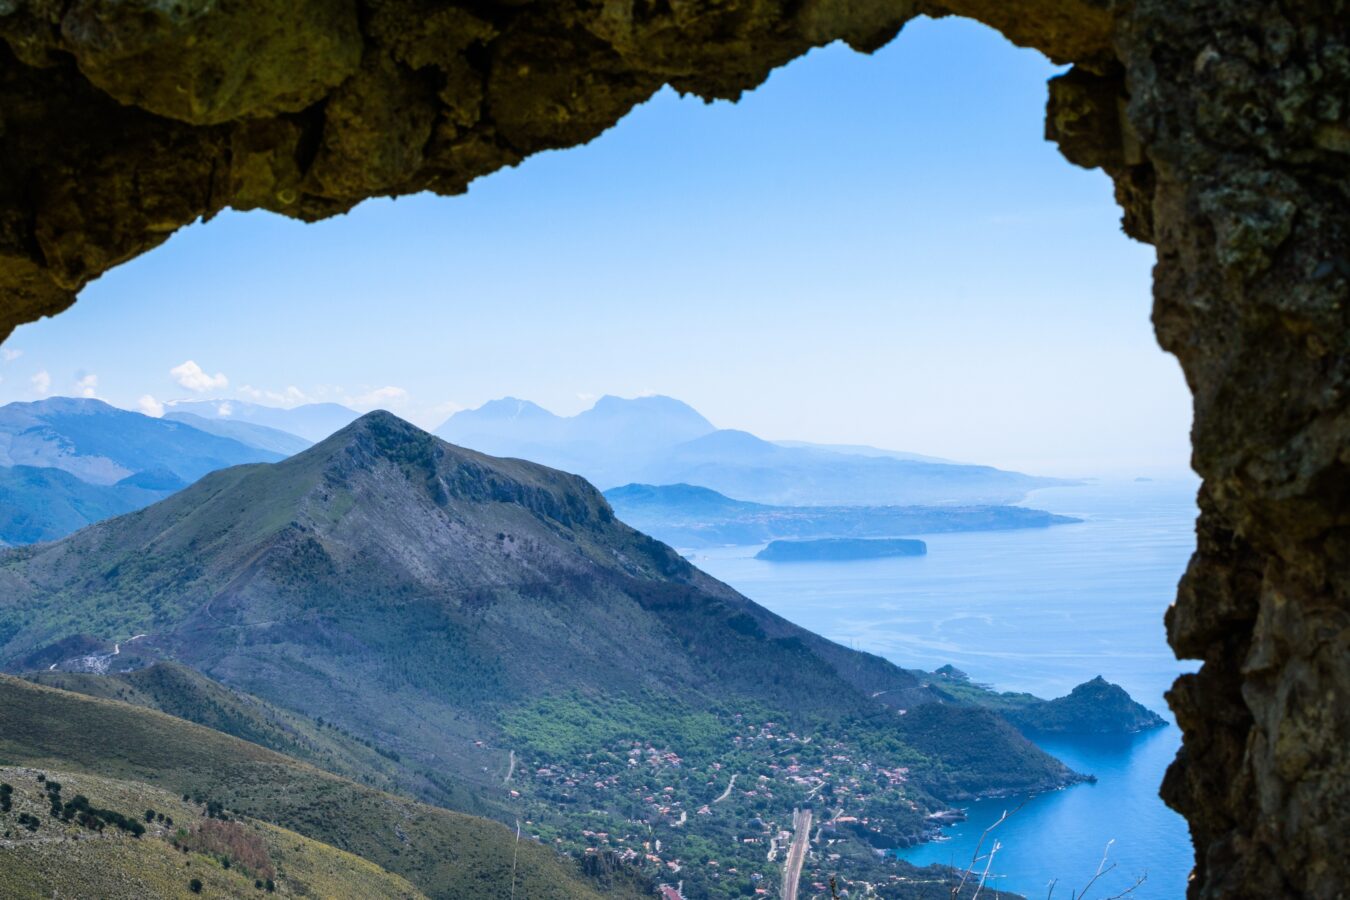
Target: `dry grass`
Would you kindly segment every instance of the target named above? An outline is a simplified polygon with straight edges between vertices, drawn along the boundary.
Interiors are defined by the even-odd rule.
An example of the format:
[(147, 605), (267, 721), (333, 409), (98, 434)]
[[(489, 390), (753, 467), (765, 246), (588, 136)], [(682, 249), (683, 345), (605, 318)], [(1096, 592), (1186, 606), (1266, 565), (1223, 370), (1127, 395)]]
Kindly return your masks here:
[[(95, 897), (107, 900), (192, 897), (188, 884), (195, 878), (203, 884), (202, 896), (313, 896), (329, 898), (412, 900), (425, 897), (411, 883), (363, 859), (281, 828), (250, 820), (228, 822), (237, 842), (253, 847), (275, 865), (275, 894), (256, 887), (257, 874), (237, 865), (224, 866), (221, 853), (184, 852), (173, 845), (179, 831), (204, 825), (204, 807), (148, 785), (70, 772), (24, 767), (1, 767), (0, 780), (14, 786), (14, 809), (0, 815), (0, 894), (6, 898)], [(61, 783), (63, 796), (86, 795), (94, 805), (142, 818), (147, 809), (172, 819), (174, 823), (148, 822), (146, 834), (138, 839), (112, 828), (97, 833), (50, 817), (45, 783), (37, 780), (38, 774)], [(16, 825), (19, 814), (36, 815), (41, 822), (35, 832)]]

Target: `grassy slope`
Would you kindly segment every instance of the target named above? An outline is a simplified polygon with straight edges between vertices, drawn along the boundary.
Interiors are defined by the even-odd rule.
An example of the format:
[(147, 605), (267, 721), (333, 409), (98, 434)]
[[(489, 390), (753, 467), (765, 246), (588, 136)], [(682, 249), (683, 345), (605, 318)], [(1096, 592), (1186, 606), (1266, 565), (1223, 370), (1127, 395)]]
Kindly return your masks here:
[(410, 795), (459, 811), (502, 818), (506, 815), (458, 783), (424, 771), (413, 760), (399, 756), (373, 741), (362, 740), (331, 723), (323, 724), (249, 694), (229, 688), (185, 666), (170, 662), (162, 662), (130, 672), (112, 675), (50, 671), (35, 672), (25, 676), (30, 682), (156, 710), (276, 751), (369, 786)]
[[(192, 897), (188, 884), (195, 878), (203, 883), (202, 896), (271, 896), (255, 888), (255, 877), (236, 862), (227, 869), (216, 855), (180, 852), (170, 843), (179, 829), (190, 830), (203, 820), (204, 807), (161, 789), (140, 783), (48, 769), (0, 767), (0, 781), (14, 786), (13, 808), (0, 816), (0, 894), (18, 900), (71, 896), (109, 900)], [(383, 898), (415, 900), (426, 896), (408, 881), (362, 858), (282, 828), (257, 821), (242, 821), (238, 826), (260, 838), (276, 871), (277, 892), (283, 896), (312, 896), (358, 900)], [(172, 819), (173, 826), (153, 822), (139, 839), (110, 827), (100, 833), (50, 817), (45, 784), (59, 780), (66, 800), (82, 794), (95, 806), (138, 818), (149, 808)], [(41, 823), (33, 832), (18, 825), (18, 817), (24, 814), (36, 816)]]
[[(405, 877), (431, 897), (509, 898), (515, 836), (502, 825), (413, 802), (361, 786), (262, 748), (153, 711), (39, 686), (14, 678), (0, 677), (0, 763), (59, 767), (148, 783), (179, 794), (186, 793), (218, 801), (234, 811), (269, 821), (360, 856)], [(519, 896), (569, 898), (597, 897), (595, 891), (548, 849), (526, 841), (519, 845), (517, 892)]]

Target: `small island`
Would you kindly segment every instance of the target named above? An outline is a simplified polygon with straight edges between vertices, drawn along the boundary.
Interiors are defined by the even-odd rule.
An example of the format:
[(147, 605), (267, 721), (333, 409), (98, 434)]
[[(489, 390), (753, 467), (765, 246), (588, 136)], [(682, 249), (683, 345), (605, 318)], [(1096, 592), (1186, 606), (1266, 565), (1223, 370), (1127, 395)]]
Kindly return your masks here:
[(926, 556), (927, 549), (924, 541), (912, 539), (886, 539), (828, 538), (811, 540), (776, 540), (771, 542), (755, 556), (756, 559), (774, 562), (847, 561), (896, 557)]

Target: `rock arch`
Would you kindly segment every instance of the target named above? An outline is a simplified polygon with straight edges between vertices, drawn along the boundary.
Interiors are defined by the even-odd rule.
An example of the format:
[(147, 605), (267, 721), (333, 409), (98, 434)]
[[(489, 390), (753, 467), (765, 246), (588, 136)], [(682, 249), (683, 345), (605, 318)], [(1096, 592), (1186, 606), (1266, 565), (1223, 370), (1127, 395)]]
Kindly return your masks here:
[(1051, 82), (1046, 131), (1073, 164), (1104, 169), (1113, 178), (1127, 234), (1157, 247), (1154, 320), (1160, 343), (1179, 358), (1195, 398), (1194, 465), (1203, 478), (1197, 549), (1167, 620), (1176, 652), (1205, 661), (1199, 674), (1180, 679), (1170, 697), (1186, 738), (1162, 792), (1189, 819), (1197, 855), (1192, 897), (1341, 897), (1350, 889), (1350, 859), (1341, 847), (1350, 813), (1350, 4), (1343, 0), (1262, 3), (1226, 0), (460, 0), (0, 0), (0, 337), (20, 323), (65, 310), (88, 280), (163, 241), (177, 227), (225, 208), (261, 208), (309, 221), (340, 213), (367, 197), (424, 191), (461, 193), (472, 179), (542, 150), (584, 143), (665, 84), (709, 98), (734, 98), (810, 47), (841, 39), (864, 53), (883, 45), (914, 15), (969, 15), (1073, 68)]

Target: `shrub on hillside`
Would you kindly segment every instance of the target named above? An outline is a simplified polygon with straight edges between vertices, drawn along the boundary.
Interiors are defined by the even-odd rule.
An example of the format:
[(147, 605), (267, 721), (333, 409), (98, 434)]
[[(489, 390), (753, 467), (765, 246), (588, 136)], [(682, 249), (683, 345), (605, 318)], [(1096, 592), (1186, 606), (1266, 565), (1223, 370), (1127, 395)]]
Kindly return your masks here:
[(176, 836), (174, 840), (177, 845), (193, 851), (220, 858), (222, 866), (227, 869), (234, 865), (244, 870), (256, 878), (269, 881), (275, 877), (276, 871), (265, 844), (256, 832), (239, 822), (216, 819), (207, 819), (196, 825), (190, 832)]

